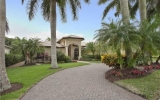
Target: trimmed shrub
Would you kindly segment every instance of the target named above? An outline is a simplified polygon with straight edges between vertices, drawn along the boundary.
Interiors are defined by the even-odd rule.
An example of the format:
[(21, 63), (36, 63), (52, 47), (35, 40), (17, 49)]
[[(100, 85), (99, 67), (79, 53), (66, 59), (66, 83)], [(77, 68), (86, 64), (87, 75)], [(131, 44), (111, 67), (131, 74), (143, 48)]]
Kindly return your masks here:
[(57, 61), (64, 61), (66, 56), (65, 55), (63, 52), (59, 51), (57, 51)]
[(102, 56), (101, 57), (102, 64), (103, 63), (107, 65), (109, 65), (109, 67), (116, 67), (116, 66), (118, 63), (118, 57), (116, 55), (112, 55), (106, 54)]
[(71, 59), (62, 52), (61, 51), (57, 51), (57, 60), (58, 62), (63, 61), (66, 63), (71, 62)]
[(22, 55), (16, 54), (5, 54), (5, 61), (6, 67), (7, 67), (20, 62), (25, 60), (25, 59)]
[(67, 56), (66, 55), (64, 60), (66, 64), (67, 63), (71, 62), (71, 59)]

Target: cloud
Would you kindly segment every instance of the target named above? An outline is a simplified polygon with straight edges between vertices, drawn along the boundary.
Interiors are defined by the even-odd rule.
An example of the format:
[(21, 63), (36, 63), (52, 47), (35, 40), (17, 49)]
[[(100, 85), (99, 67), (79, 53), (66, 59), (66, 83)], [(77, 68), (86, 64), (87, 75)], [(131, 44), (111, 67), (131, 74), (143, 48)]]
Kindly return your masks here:
[[(35, 32), (32, 32), (32, 29), (31, 31), (26, 28), (18, 28), (20, 29), (14, 28), (16, 29), (13, 29), (10, 33), (6, 34), (6, 36), (11, 38), (18, 37), (22, 38), (25, 37), (28, 39), (31, 38), (35, 38), (35, 37), (39, 38), (44, 41), (46, 39), (49, 37), (51, 37), (50, 34), (51, 34), (50, 31)], [(78, 34), (74, 33), (68, 34), (70, 33), (63, 33), (57, 30), (56, 31), (57, 39), (59, 39), (65, 36), (70, 35), (74, 35), (82, 37), (84, 37), (83, 34)]]

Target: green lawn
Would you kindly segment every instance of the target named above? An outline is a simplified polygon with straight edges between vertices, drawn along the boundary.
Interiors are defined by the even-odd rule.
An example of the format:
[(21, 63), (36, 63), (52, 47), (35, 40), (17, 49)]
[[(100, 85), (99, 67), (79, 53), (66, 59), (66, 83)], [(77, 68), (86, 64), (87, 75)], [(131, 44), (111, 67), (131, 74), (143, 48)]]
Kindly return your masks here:
[(139, 94), (144, 95), (148, 98), (146, 99), (153, 100), (158, 100), (156, 99), (160, 98), (160, 70), (158, 70), (149, 75), (145, 77), (134, 79), (130, 79), (122, 80), (115, 82), (117, 84), (121, 86), (126, 88), (131, 91)]
[(75, 67), (80, 66), (87, 65), (84, 63), (60, 63), (62, 64), (57, 64), (62, 68), (56, 69), (48, 69), (50, 68), (50, 64), (37, 65), (33, 66), (29, 66), (13, 68), (7, 68), (8, 77), (9, 77), (11, 83), (16, 82), (21, 83), (23, 84), (23, 88), (17, 91), (4, 95), (0, 97), (0, 100), (14, 100), (19, 98), (29, 89), (36, 83), (39, 82), (39, 81), (47, 76), (52, 74), (63, 69)]

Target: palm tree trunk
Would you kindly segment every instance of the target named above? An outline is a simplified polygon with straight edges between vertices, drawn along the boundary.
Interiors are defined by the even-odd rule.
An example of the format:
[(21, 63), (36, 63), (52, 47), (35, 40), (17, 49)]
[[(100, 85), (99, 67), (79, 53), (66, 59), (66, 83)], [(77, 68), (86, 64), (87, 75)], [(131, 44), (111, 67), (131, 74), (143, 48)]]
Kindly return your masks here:
[(128, 24), (130, 20), (129, 9), (128, 4), (128, 0), (120, 0), (121, 11), (123, 23), (127, 24), (127, 22)]
[(6, 90), (12, 87), (11, 86), (11, 85), (7, 76), (5, 64), (5, 34), (6, 20), (6, 4), (5, 0), (0, 0), (0, 92), (4, 91), (2, 90)]
[(56, 0), (51, 0), (50, 11), (50, 21), (51, 35), (51, 68), (58, 68), (57, 62), (56, 47)]
[(140, 14), (140, 20), (142, 21), (146, 19), (146, 0), (139, 0), (139, 4)]
[[(123, 24), (129, 24), (130, 22), (129, 8), (128, 4), (128, 0), (120, 0), (121, 11)], [(131, 48), (128, 43), (128, 46), (125, 50), (126, 57), (125, 64), (127, 64), (121, 67), (122, 68), (123, 67), (127, 67), (129, 62), (131, 58)], [(126, 43), (127, 43), (127, 42), (126, 41)]]

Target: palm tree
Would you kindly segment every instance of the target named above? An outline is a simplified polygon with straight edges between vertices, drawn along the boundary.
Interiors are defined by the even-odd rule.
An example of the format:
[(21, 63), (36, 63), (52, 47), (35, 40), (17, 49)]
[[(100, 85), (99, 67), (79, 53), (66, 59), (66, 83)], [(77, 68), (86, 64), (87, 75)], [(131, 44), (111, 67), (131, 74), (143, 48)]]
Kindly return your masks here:
[(88, 44), (87, 42), (86, 49), (88, 52), (92, 52), (92, 56), (94, 57), (95, 56), (96, 48), (96, 44), (93, 42), (89, 42)]
[(4, 0), (0, 0), (0, 92), (4, 91), (2, 90), (6, 90), (10, 88), (11, 88), (11, 84), (10, 83), (6, 72), (5, 59), (5, 37), (6, 23), (6, 1)]
[(147, 21), (143, 21), (140, 25), (140, 27), (138, 31), (140, 35), (142, 38), (141, 42), (140, 43), (140, 44), (142, 55), (144, 58), (144, 59), (148, 57), (150, 57), (150, 61), (151, 60), (151, 56), (154, 54), (155, 56), (157, 53), (157, 52), (160, 48), (159, 49), (160, 45), (159, 43), (160, 41), (160, 33), (156, 31), (156, 30), (160, 24), (158, 23), (160, 23), (160, 19), (158, 18), (159, 19), (154, 19), (156, 20), (151, 23)]
[(24, 58), (26, 55), (26, 51), (27, 53), (26, 49), (27, 39), (25, 38), (20, 39), (19, 37), (16, 37), (12, 43), (11, 45), (12, 47), (11, 51), (13, 52), (11, 53), (22, 54)]
[(51, 38), (50, 37), (46, 37), (48, 38), (44, 41), (51, 41)]
[[(114, 51), (115, 49), (117, 56), (118, 54), (119, 59), (121, 59), (122, 50), (125, 51), (125, 55), (127, 58), (128, 54), (130, 57), (130, 59), (128, 59), (125, 61), (124, 62), (128, 64), (124, 66), (121, 66), (122, 68), (127, 67), (131, 67), (129, 66), (133, 67), (131, 64), (130, 66), (131, 58), (133, 58), (133, 53), (135, 53), (135, 50), (141, 50), (139, 49), (139, 45), (141, 38), (138, 34), (137, 35), (136, 28), (131, 24), (123, 24), (123, 26), (121, 21), (115, 22), (112, 21), (110, 24), (102, 23), (102, 28), (98, 30), (96, 36), (95, 34), (95, 39), (97, 39), (97, 41), (104, 42), (109, 46), (111, 46)], [(131, 49), (130, 54), (129, 55), (128, 52), (127, 53), (128, 48)]]
[(26, 44), (26, 51), (28, 52), (30, 61), (29, 63), (33, 63), (34, 56), (38, 53), (42, 53), (44, 50), (44, 49), (40, 44), (40, 39), (38, 38), (32, 38), (28, 40)]
[(122, 17), (122, 20), (124, 24), (128, 24), (130, 20), (129, 10), (128, 1), (129, 0), (120, 0), (120, 4)]
[[(44, 18), (46, 21), (50, 21), (51, 35), (51, 68), (58, 68), (57, 62), (56, 51), (56, 4), (59, 7), (61, 16), (62, 22), (66, 22), (67, 21), (66, 18), (66, 6), (68, 2), (71, 7), (72, 12), (73, 16), (73, 20), (77, 20), (78, 19), (77, 16), (77, 11), (81, 8), (81, 4), (79, 0), (41, 0), (42, 2), (41, 6), (42, 12), (42, 14)], [(36, 9), (37, 11), (37, 7), (39, 2), (38, 0), (29, 0), (27, 6), (28, 13), (29, 17), (30, 20), (34, 18), (35, 12)], [(89, 2), (89, 0), (84, 0), (85, 2)], [(22, 4), (24, 1), (26, 0), (22, 0)]]
[(140, 16), (141, 21), (145, 20), (147, 16), (145, 15), (147, 15), (146, 8), (146, 0), (139, 0), (139, 4)]
[[(100, 4), (98, 5), (104, 4), (108, 2), (110, 3), (106, 6), (106, 7), (103, 12), (103, 16), (102, 18), (103, 20), (111, 9), (116, 8), (116, 11), (114, 15), (117, 17), (118, 16), (121, 14), (121, 5), (120, 4), (121, 0), (111, 0), (113, 1), (109, 0), (99, 0), (98, 4)], [(129, 9), (130, 13), (129, 12), (131, 19), (134, 19), (136, 15), (136, 11), (138, 10), (138, 6), (136, 0), (127, 0), (128, 2)], [(133, 5), (134, 3), (134, 7)]]

